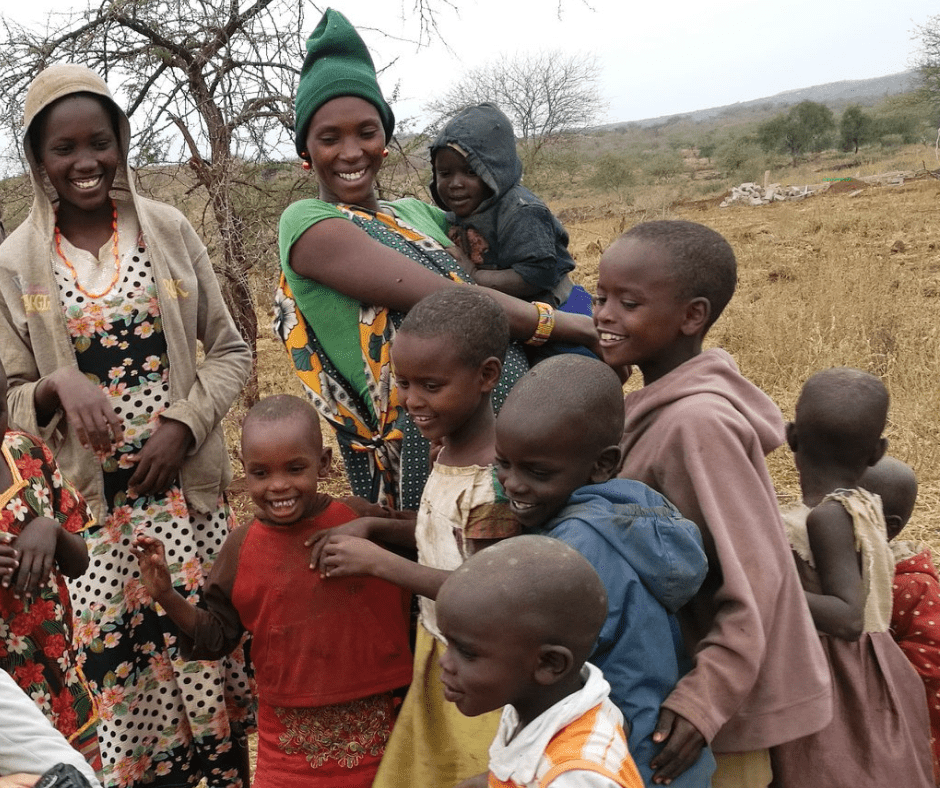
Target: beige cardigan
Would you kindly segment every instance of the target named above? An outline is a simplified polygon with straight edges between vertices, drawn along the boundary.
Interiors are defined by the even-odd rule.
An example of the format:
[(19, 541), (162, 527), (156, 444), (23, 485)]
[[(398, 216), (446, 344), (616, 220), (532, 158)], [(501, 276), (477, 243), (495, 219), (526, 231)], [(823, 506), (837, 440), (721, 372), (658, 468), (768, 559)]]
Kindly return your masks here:
[[(170, 405), (161, 415), (188, 425), (196, 441), (179, 474), (188, 505), (203, 513), (215, 508), (232, 475), (220, 423), (243, 386), (251, 370), (251, 355), (225, 305), (205, 247), (185, 217), (174, 207), (137, 196), (125, 166), (117, 175), (112, 195), (125, 209), (134, 207), (152, 263), (169, 360)], [(34, 188), (34, 203), (26, 220), (0, 246), (0, 357), (8, 377), (10, 418), (19, 428), (40, 436), (49, 444), (63, 472), (82, 491), (100, 522), (106, 515), (101, 466), (91, 451), (84, 449), (60, 411), (46, 424), (39, 424), (34, 401), (35, 387), (47, 376), (65, 365), (78, 366), (52, 269), (54, 214), (51, 189), (24, 133), (24, 146)], [(110, 97), (105, 84), (81, 66), (52, 66), (40, 76), (49, 74), (40, 103), (27, 104), (26, 128), (42, 108), (61, 96), (81, 90)], [(126, 162), (130, 128), (124, 114), (119, 112), (122, 144)], [(197, 340), (205, 355), (197, 364)]]

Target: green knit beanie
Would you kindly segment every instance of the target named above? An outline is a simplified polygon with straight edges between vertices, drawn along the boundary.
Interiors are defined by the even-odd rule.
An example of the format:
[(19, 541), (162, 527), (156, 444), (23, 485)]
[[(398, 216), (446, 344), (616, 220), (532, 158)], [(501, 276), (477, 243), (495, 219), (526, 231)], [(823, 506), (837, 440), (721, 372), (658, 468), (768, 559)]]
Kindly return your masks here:
[(378, 111), (385, 133), (386, 143), (391, 139), (394, 129), (394, 114), (384, 99), (378, 85), (374, 64), (365, 44), (355, 29), (339, 11), (328, 8), (315, 29), (306, 42), (307, 55), (302, 68), (296, 96), (295, 113), (295, 145), (299, 155), (305, 148), (308, 128), (314, 113), (329, 100), (343, 96), (356, 96), (374, 105)]

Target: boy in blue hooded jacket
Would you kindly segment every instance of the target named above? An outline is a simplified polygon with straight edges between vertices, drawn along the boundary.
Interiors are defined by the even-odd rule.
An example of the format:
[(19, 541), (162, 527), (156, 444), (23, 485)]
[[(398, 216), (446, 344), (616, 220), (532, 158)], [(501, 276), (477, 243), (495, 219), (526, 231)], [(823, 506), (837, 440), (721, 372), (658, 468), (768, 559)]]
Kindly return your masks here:
[[(514, 513), (525, 531), (542, 533), (560, 539), (579, 551), (595, 568), (608, 591), (608, 614), (589, 661), (601, 668), (611, 687), (611, 698), (624, 714), (629, 747), (645, 784), (652, 785), (651, 759), (663, 747), (652, 740), (661, 704), (691, 665), (673, 614), (695, 595), (706, 575), (707, 563), (698, 528), (657, 492), (637, 481), (613, 478), (621, 463), (620, 439), (624, 421), (621, 386), (615, 372), (598, 361), (575, 355), (558, 355), (542, 363), (521, 378), (507, 398), (496, 422), (496, 469)], [(693, 766), (670, 783), (687, 788), (708, 786), (716, 762), (706, 747)]]

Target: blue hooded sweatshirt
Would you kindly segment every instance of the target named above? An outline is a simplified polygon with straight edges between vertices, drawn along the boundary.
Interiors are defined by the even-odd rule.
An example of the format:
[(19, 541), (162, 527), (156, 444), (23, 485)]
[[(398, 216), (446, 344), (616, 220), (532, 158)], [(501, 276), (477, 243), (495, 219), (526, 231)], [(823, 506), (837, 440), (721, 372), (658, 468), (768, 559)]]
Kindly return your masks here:
[[(608, 593), (608, 614), (589, 662), (600, 667), (611, 686), (611, 699), (621, 710), (629, 727), (628, 746), (646, 785), (653, 786), (650, 761), (663, 746), (651, 741), (661, 704), (692, 665), (673, 614), (694, 596), (706, 576), (707, 562), (699, 529), (661, 495), (641, 482), (620, 478), (576, 489), (563, 510), (543, 527), (542, 533), (557, 538), (580, 552), (594, 566)], [(669, 784), (674, 787), (705, 788), (716, 765), (711, 751), (706, 746), (695, 764)]]
[[(448, 221), (455, 227), (475, 230), (486, 242), (480, 267), (503, 270), (511, 268), (526, 282), (540, 291), (532, 300), (543, 301), (559, 307), (568, 299), (572, 286), (566, 275), (576, 266), (568, 250), (568, 234), (546, 205), (531, 192), (521, 185), (522, 163), (517, 153), (515, 136), (509, 119), (494, 104), (484, 103), (463, 110), (447, 123), (430, 148), (432, 171), (430, 191), (437, 205), (446, 211)], [(472, 215), (462, 218), (449, 211), (439, 196), (436, 186), (435, 153), (445, 147), (452, 147), (466, 157), (471, 169), (493, 192)]]

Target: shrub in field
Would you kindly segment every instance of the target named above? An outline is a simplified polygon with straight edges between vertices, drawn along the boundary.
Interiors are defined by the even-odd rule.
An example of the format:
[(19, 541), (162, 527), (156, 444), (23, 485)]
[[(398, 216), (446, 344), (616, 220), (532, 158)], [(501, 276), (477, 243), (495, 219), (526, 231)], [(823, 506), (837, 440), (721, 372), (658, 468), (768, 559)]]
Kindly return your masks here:
[(588, 179), (588, 183), (591, 187), (599, 189), (608, 189), (618, 191), (622, 188), (632, 186), (636, 183), (637, 161), (633, 156), (617, 153), (606, 153), (599, 156), (592, 164), (592, 172)]
[(677, 151), (665, 149), (644, 155), (640, 163), (643, 173), (650, 178), (659, 181), (668, 179), (685, 171), (685, 165), (682, 157)]

